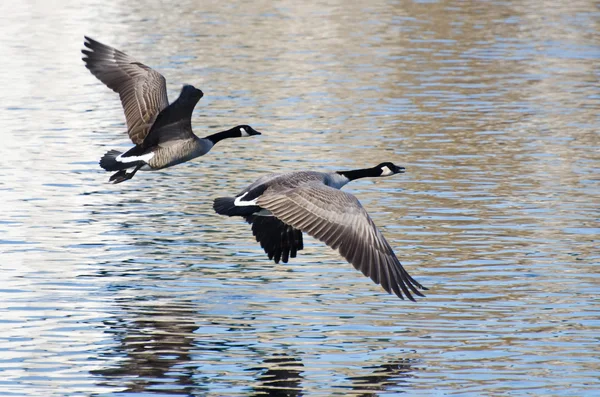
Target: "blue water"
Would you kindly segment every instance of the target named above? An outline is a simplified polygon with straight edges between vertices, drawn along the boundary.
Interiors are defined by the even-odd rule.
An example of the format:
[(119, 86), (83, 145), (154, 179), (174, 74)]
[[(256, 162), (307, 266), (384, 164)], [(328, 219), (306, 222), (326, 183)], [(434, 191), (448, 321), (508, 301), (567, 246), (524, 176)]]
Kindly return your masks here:
[[(102, 1), (0, 4), (0, 47), (3, 59), (0, 77), (0, 206), (0, 396), (236, 396), (257, 395), (316, 396), (469, 395), (594, 395), (598, 388), (599, 283), (600, 107), (599, 72), (600, 14), (594, 1), (504, 3), (377, 1), (368, 4), (328, 1), (309, 4), (294, 2), (232, 2), (224, 4)], [(212, 198), (235, 193), (264, 173), (302, 169), (333, 170), (372, 166), (386, 160), (406, 167), (407, 173), (389, 178), (357, 181), (343, 188), (360, 199), (409, 272), (430, 290), (414, 304), (386, 294), (326, 246), (308, 237), (301, 255), (286, 265), (270, 263), (243, 221), (216, 216), (211, 209)], [(206, 93), (194, 112), (193, 128), (200, 137), (237, 124), (250, 124), (265, 135), (220, 143), (208, 156), (156, 173), (139, 173), (131, 181), (113, 186), (96, 162), (106, 150), (130, 147), (118, 97), (94, 78), (79, 59), (84, 34), (119, 48), (165, 75), (172, 101), (184, 83), (195, 84)]]

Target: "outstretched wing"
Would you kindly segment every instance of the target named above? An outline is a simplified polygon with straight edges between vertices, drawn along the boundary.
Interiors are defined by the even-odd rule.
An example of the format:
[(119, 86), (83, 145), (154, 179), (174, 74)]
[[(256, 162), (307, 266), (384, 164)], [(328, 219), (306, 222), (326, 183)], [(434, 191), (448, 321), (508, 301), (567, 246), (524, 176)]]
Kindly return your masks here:
[(84, 44), (87, 49), (82, 50), (85, 65), (91, 72), (96, 77), (111, 89), (119, 94), (125, 114), (130, 139), (137, 145), (141, 144), (148, 133), (159, 112), (169, 105), (166, 89), (166, 80), (161, 74), (120, 51), (90, 38), (86, 36)]
[(301, 185), (300, 187), (279, 191), (265, 193), (257, 199), (257, 205), (268, 210), (284, 223), (309, 234), (336, 250), (358, 270), (384, 288), (389, 293), (393, 293), (402, 299), (404, 295), (411, 300), (415, 300), (410, 292), (423, 297), (417, 288), (426, 289), (411, 277), (400, 263), (389, 244), (382, 235), (358, 200), (351, 194), (315, 182)]
[(191, 119), (194, 108), (203, 95), (202, 91), (190, 85), (186, 85), (182, 88), (179, 98), (172, 103), (163, 110), (160, 113), (156, 118), (144, 141), (143, 147), (149, 147), (175, 140), (183, 140), (195, 137), (192, 130), (191, 123)]
[(273, 260), (277, 263), (282, 262), (287, 263), (290, 257), (295, 258), (298, 251), (303, 249), (303, 242), (302, 231), (294, 228), (284, 223), (276, 217), (272, 216), (249, 215), (244, 217), (248, 223), (252, 224), (252, 232), (269, 258)]

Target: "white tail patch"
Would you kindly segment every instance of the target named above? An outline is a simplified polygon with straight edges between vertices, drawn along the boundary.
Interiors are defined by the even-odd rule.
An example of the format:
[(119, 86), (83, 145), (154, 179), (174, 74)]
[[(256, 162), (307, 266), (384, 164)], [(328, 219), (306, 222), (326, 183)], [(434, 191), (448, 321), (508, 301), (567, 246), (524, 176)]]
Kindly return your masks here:
[(241, 201), (248, 193), (247, 191), (240, 196), (236, 198), (235, 197), (234, 204), (236, 206), (254, 206), (258, 205), (256, 203), (257, 198), (251, 201)]
[(394, 172), (387, 166), (385, 166), (381, 168), (381, 172), (380, 176), (387, 176), (394, 175)]
[(131, 156), (123, 157), (123, 154), (121, 154), (115, 158), (115, 161), (123, 163), (127, 163), (139, 161), (143, 161), (147, 163), (150, 159), (154, 157), (155, 152), (150, 152), (140, 156)]

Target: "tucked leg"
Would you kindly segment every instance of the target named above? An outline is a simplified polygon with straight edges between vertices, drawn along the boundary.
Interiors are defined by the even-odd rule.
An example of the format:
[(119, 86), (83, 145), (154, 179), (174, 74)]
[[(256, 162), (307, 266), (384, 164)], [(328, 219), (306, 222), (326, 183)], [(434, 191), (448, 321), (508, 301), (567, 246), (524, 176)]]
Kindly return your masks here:
[(114, 174), (110, 177), (109, 182), (112, 182), (113, 184), (117, 184), (127, 180), (131, 179), (135, 174), (144, 164), (143, 163), (138, 165), (131, 172), (127, 172), (127, 170), (121, 170)]

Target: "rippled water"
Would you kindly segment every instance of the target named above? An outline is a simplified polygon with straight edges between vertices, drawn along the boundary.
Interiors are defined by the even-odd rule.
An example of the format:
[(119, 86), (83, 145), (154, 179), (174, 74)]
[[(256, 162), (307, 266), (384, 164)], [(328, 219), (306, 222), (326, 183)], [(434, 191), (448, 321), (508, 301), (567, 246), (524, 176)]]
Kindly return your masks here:
[[(2, 50), (0, 180), (0, 394), (8, 396), (143, 395), (311, 395), (590, 395), (597, 393), (600, 373), (599, 234), (600, 154), (600, 10), (594, 1), (511, 2), (405, 1), (351, 2), (232, 2), (220, 5), (189, 1), (169, 5), (163, 1), (3, 2), (0, 8), (0, 45)], [(408, 173), (385, 179), (358, 181), (344, 188), (359, 197), (413, 276), (431, 290), (415, 304), (389, 296), (323, 245), (309, 238), (302, 255), (286, 265), (270, 264), (245, 223), (212, 214), (211, 199), (224, 193), (234, 193), (265, 172), (304, 169), (331, 170), (371, 166), (385, 160), (405, 166)], [(120, 101), (85, 69), (79, 56), (84, 33), (121, 49), (166, 75), (171, 100), (184, 82), (196, 85), (206, 93), (193, 115), (194, 130), (201, 136), (244, 122), (264, 132), (262, 137), (222, 142), (207, 157), (157, 173), (139, 173), (132, 181), (112, 186), (96, 161), (107, 149), (128, 147)]]

